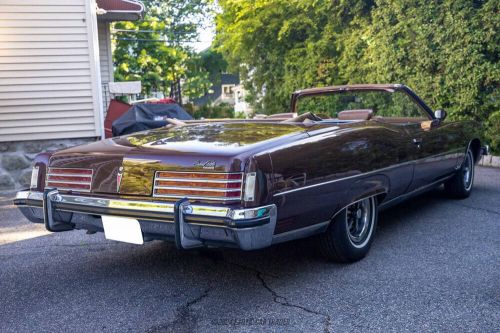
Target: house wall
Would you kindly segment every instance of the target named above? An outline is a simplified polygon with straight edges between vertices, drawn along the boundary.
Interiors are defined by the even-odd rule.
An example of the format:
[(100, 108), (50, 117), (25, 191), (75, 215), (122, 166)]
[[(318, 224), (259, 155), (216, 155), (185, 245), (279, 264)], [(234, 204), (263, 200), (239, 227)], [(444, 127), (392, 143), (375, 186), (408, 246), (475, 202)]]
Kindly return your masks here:
[(101, 74), (101, 79), (103, 84), (114, 81), (113, 78), (113, 73), (112, 52), (111, 47), (110, 24), (107, 22), (98, 22), (98, 32), (99, 54)]
[(97, 24), (94, 1), (89, 0), (0, 0), (0, 142), (9, 142), (35, 140), (99, 137), (102, 132), (102, 107), (97, 35)]
[[(30, 179), (32, 161), (38, 152), (59, 149), (95, 140), (103, 131), (101, 82), (97, 21), (94, 0), (0, 0), (0, 191), (16, 189), (28, 186)], [(107, 71), (104, 76), (110, 77)]]
[(103, 94), (103, 110), (105, 115), (109, 105), (110, 99), (109, 89), (107, 84), (114, 81), (113, 74), (112, 50), (111, 46), (110, 23), (101, 21), (102, 22), (98, 22), (98, 34), (99, 56), (102, 90)]

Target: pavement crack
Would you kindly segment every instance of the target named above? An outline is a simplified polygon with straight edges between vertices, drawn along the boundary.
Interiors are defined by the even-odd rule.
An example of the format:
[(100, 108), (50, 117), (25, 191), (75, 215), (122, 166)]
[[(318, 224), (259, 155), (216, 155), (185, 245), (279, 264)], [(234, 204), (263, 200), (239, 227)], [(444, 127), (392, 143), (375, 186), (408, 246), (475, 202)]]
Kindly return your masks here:
[(194, 331), (198, 321), (197, 315), (191, 313), (191, 307), (201, 301), (208, 296), (212, 288), (208, 286), (201, 294), (194, 298), (188, 301), (184, 304), (180, 306), (176, 309), (176, 314), (173, 320), (167, 323), (159, 325), (154, 326), (150, 328), (145, 332), (149, 333), (155, 333), (178, 332), (192, 332)]
[(235, 266), (240, 268), (246, 270), (253, 272), (265, 290), (266, 289), (272, 296), (274, 302), (282, 306), (298, 309), (307, 313), (314, 315), (319, 316), (324, 318), (324, 327), (323, 331), (326, 333), (330, 332), (331, 328), (331, 319), (330, 315), (317, 311), (301, 305), (290, 302), (285, 296), (278, 294), (275, 290), (270, 287), (265, 278), (266, 276), (278, 279), (280, 278), (276, 275), (261, 271), (253, 267), (229, 261), (224, 258), (223, 254), (219, 253), (207, 252), (200, 252), (200, 256), (201, 255), (210, 259), (216, 264), (219, 263), (225, 263), (229, 265)]
[(224, 258), (221, 258), (222, 261), (228, 264), (236, 266), (246, 270), (249, 270), (256, 274), (257, 279), (259, 280), (264, 289), (266, 289), (272, 296), (274, 302), (282, 306), (288, 307), (295, 308), (310, 314), (319, 316), (324, 318), (324, 327), (323, 331), (326, 333), (329, 333), (331, 328), (331, 319), (330, 315), (317, 311), (301, 305), (290, 302), (287, 297), (279, 294), (269, 285), (265, 279), (265, 276), (269, 276), (275, 278), (279, 278), (276, 276), (259, 270), (253, 267), (248, 266), (224, 260)]
[(323, 317), (325, 321), (324, 328), (323, 332), (327, 333), (330, 332), (331, 323), (331, 319), (330, 315), (311, 309), (301, 305), (291, 303), (285, 296), (279, 294), (273, 289), (270, 286), (266, 281), (264, 277), (262, 272), (255, 270), (257, 278), (259, 279), (262, 285), (273, 297), (274, 302), (283, 306), (295, 308), (311, 314)]
[(209, 292), (211, 291), (211, 287), (204, 289), (204, 292), (197, 297), (187, 302), (184, 306), (185, 308), (189, 310), (190, 307), (195, 304), (199, 302), (208, 296)]

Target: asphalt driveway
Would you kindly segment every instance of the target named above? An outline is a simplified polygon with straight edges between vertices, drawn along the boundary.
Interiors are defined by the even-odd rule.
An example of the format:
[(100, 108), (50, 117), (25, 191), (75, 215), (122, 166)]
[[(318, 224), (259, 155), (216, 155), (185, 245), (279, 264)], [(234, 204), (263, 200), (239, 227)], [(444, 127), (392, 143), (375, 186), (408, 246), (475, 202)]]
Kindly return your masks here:
[(232, 332), (236, 331), (379, 332), (401, 331), (500, 332), (500, 169), (477, 168), (474, 192), (470, 198), (460, 201), (446, 199), (440, 190), (433, 191), (381, 214), (376, 238), (369, 256), (360, 262), (348, 266), (325, 262), (313, 249), (311, 240), (284, 244), (260, 251), (215, 250), (180, 252), (172, 245), (157, 241), (138, 246), (104, 240), (103, 234), (87, 235), (82, 230), (48, 235), (41, 226), (31, 224), (5, 199), (0, 209), (0, 332)]

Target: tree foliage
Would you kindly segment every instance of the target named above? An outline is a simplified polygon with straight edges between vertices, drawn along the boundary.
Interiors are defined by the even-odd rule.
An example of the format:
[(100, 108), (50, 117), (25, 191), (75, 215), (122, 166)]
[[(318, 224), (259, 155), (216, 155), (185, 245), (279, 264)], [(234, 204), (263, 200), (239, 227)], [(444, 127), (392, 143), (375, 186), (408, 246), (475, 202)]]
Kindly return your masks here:
[(195, 98), (203, 95), (210, 85), (209, 74), (202, 65), (201, 60), (196, 53), (191, 50), (188, 43), (196, 40), (198, 36), (197, 28), (199, 23), (199, 17), (208, 9), (208, 2), (204, 0), (184, 0), (180, 1), (172, 0), (154, 0), (147, 2), (148, 7), (144, 19), (136, 22), (118, 22), (114, 24), (115, 34), (114, 38), (115, 48), (113, 56), (115, 65), (115, 79), (121, 81), (138, 80), (142, 82), (143, 94), (148, 95), (155, 90), (168, 94), (171, 83), (179, 80), (183, 81), (183, 94), (191, 98)]
[(452, 119), (473, 119), (485, 122), (494, 111), (499, 111), (498, 91), (500, 72), (499, 64), (500, 30), (499, 2), (495, 0), (440, 0), (436, 1), (414, 0), (317, 0), (313, 1), (293, 0), (257, 0), (253, 1), (219, 0), (221, 12), (217, 17), (217, 31), (216, 44), (227, 60), (231, 68), (239, 71), (249, 90), (253, 106), (257, 112), (272, 113), (285, 112), (288, 108), (290, 92), (305, 87), (353, 83), (404, 83), (411, 87), (434, 109), (442, 108), (447, 110)]

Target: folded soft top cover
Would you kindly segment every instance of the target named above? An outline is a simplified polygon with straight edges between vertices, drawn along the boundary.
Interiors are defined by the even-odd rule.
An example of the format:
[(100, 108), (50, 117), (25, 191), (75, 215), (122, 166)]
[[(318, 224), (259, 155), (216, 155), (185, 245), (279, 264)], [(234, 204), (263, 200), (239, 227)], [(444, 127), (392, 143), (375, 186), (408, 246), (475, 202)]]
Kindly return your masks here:
[(187, 113), (182, 107), (177, 104), (158, 104), (144, 103), (142, 104), (137, 104), (132, 107), (124, 114), (113, 122), (112, 127), (113, 136), (118, 136), (161, 127), (165, 126), (169, 123), (165, 120), (168, 118), (174, 118), (180, 120), (193, 120), (192, 116)]

